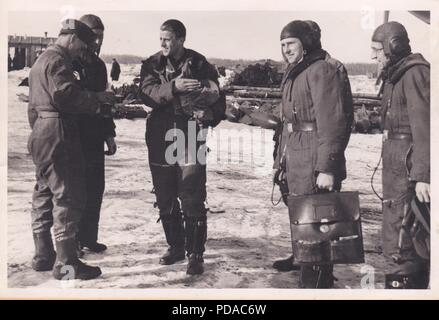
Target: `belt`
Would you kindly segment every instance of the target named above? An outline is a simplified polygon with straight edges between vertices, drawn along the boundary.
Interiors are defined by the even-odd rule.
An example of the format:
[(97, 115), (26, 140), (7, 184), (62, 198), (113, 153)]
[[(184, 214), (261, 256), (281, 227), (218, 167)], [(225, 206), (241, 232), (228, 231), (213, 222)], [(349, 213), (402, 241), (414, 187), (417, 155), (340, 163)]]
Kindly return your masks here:
[(39, 111), (38, 113), (38, 117), (41, 118), (61, 118), (61, 116), (59, 112), (51, 111)]
[(408, 133), (400, 133), (390, 132), (385, 130), (383, 134), (385, 139), (396, 140), (405, 140), (412, 141), (413, 139), (412, 134)]
[(77, 119), (77, 116), (72, 114), (63, 114), (56, 111), (38, 111), (38, 117), (43, 119), (50, 118), (57, 118), (70, 119), (74, 120)]
[(296, 131), (308, 132), (317, 131), (316, 122), (312, 121), (300, 121), (302, 122), (292, 123), (287, 123), (288, 132), (298, 132)]

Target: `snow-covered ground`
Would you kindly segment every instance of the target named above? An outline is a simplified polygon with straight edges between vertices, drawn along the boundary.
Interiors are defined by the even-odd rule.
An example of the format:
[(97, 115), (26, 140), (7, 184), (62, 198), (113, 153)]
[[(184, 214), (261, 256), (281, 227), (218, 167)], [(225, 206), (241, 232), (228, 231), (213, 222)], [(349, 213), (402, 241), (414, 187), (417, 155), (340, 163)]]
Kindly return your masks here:
[(112, 81), (111, 76), (110, 78), (111, 65), (112, 67), (111, 62), (110, 64), (106, 64), (108, 72), (108, 78), (110, 87), (112, 85), (115, 87), (119, 87), (125, 84), (132, 84), (134, 78), (140, 75), (141, 64), (121, 64), (121, 72), (118, 81)]
[[(164, 267), (158, 264), (159, 257), (166, 249), (166, 244), (160, 223), (156, 223), (158, 211), (153, 208), (154, 198), (144, 139), (145, 119), (129, 120), (116, 120), (118, 150), (116, 156), (106, 158), (106, 188), (101, 216), (100, 241), (108, 245), (108, 250), (101, 254), (86, 253), (84, 261), (101, 267), (104, 275), (92, 281), (76, 281), (75, 286), (82, 288), (298, 288), (298, 272), (278, 273), (271, 267), (273, 260), (289, 256), (291, 250), (289, 221), (286, 207), (282, 203), (275, 207), (271, 203), (272, 132), (229, 122), (223, 122), (209, 139), (210, 148), (208, 172), (208, 207), (212, 209), (208, 216), (208, 237), (205, 255), (205, 274), (192, 277), (186, 275), (186, 262)], [(26, 147), (30, 131), (27, 121), (27, 104), (19, 101), (16, 94), (28, 92), (28, 87), (17, 87), (21, 79), (27, 76), (28, 70), (9, 72), (8, 102), (8, 287), (13, 288), (19, 287), (58, 288), (62, 285), (51, 277), (51, 272), (36, 272), (31, 269), (30, 263), (33, 253), (33, 244), (30, 223), (31, 199), (34, 182), (34, 167)], [(380, 204), (370, 188), (370, 178), (380, 155), (381, 135), (368, 135), (354, 134), (351, 138), (347, 151), (348, 167), (348, 177), (343, 186), (343, 190), (358, 190), (360, 194), (366, 257), (366, 264), (354, 265), (340, 265), (335, 267), (336, 288), (361, 288), (361, 279), (371, 267), (375, 268), (376, 288), (383, 288), (384, 262), (380, 247)], [(138, 66), (122, 66), (122, 75), (119, 83), (130, 83), (138, 71)], [(242, 135), (244, 142), (249, 135), (253, 137), (253, 143), (243, 143), (242, 147), (229, 144), (229, 135)], [(360, 88), (366, 92), (373, 81), (353, 80), (353, 88)], [(379, 170), (375, 180), (375, 187), (381, 192), (380, 182), (381, 176)], [(219, 154), (221, 161), (215, 161)], [(279, 195), (276, 189), (275, 198)]]

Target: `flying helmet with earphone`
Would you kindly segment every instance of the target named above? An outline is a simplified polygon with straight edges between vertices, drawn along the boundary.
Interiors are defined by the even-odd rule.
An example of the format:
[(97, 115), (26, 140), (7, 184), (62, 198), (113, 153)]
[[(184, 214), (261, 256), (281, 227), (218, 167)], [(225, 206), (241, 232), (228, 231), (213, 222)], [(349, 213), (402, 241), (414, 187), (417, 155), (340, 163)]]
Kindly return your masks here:
[(374, 32), (372, 37), (372, 41), (379, 42), (383, 44), (384, 53), (392, 59), (401, 57), (406, 55), (411, 52), (411, 48), (409, 44), (410, 40), (409, 40), (407, 32), (404, 26), (397, 22), (392, 21), (383, 24), (376, 28)]

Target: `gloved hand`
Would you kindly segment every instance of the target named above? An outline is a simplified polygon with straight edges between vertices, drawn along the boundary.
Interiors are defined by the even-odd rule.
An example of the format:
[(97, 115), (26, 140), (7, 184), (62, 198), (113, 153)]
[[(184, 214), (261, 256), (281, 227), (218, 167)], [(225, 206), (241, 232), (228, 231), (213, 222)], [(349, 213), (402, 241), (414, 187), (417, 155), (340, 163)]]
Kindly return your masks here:
[(114, 92), (108, 91), (104, 91), (100, 92), (97, 92), (96, 95), (97, 98), (99, 103), (102, 104), (108, 104), (113, 105), (117, 102), (116, 99)]
[(116, 109), (115, 106), (107, 103), (103, 104), (102, 104), (98, 107), (97, 112), (100, 115), (105, 118), (112, 118), (114, 113), (116, 113)]

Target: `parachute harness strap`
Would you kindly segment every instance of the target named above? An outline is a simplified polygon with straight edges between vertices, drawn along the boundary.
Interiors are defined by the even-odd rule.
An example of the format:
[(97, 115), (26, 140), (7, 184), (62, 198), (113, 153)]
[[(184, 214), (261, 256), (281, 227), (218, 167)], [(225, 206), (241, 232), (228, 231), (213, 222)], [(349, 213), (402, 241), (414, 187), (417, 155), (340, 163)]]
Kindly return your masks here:
[[(383, 204), (384, 201), (384, 196), (382, 197), (377, 193), (374, 187), (373, 181), (376, 173), (381, 163), (383, 156), (383, 148), (382, 148), (379, 160), (375, 168), (371, 178), (371, 186), (372, 190), (377, 197), (378, 197)], [(391, 107), (392, 98), (393, 94), (393, 90), (394, 88), (392, 84), (391, 86), (391, 90), (390, 97), (387, 102), (384, 106), (383, 119), (383, 126), (385, 127), (387, 113), (389, 108)], [(384, 91), (384, 86), (385, 82), (384, 80), (379, 90), (378, 96), (382, 95)], [(387, 138), (385, 137), (383, 136), (383, 138)]]
[[(282, 190), (279, 191), (281, 191), (281, 195), (276, 203), (274, 201), (274, 191), (276, 183), (277, 182), (278, 182), (280, 186), (280, 182), (279, 178), (284, 175), (285, 171), (285, 167), (284, 163), (286, 155), (286, 143), (280, 155), (279, 163), (280, 169), (277, 170), (273, 179), (273, 183), (271, 197), (271, 202), (273, 206), (278, 206), (281, 201), (283, 197)], [(282, 121), (282, 126), (279, 138), (279, 148), (282, 148), (283, 133), (284, 125)]]
[(275, 174), (274, 178), (273, 179), (273, 183), (271, 195), (271, 202), (273, 206), (276, 206), (281, 202), (282, 198), (283, 195), (281, 193), (281, 195), (276, 203), (274, 201), (274, 191), (276, 183), (276, 181), (280, 182), (279, 177), (282, 172), (280, 168)]
[(275, 204), (274, 199), (274, 195), (275, 183), (273, 182), (272, 190), (271, 195), (271, 202), (273, 206), (277, 206), (280, 202), (282, 198), (282, 196), (280, 197), (279, 198)]
[(377, 192), (374, 187), (374, 178), (377, 171), (381, 163), (382, 159), (382, 151), (378, 162), (374, 169), (372, 176), (370, 181), (372, 190), (374, 193), (380, 200), (382, 202), (384, 201), (383, 197), (380, 196)]

